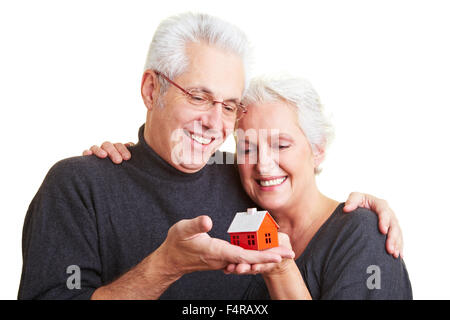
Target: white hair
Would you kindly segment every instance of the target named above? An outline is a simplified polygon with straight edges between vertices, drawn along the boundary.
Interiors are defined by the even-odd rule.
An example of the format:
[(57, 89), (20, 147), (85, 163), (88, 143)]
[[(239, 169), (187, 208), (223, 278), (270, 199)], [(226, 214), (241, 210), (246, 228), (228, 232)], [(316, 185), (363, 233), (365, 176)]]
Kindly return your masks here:
[[(323, 108), (318, 95), (310, 83), (305, 79), (287, 76), (271, 77), (261, 76), (251, 80), (249, 87), (244, 96), (243, 103), (246, 105), (277, 101), (282, 102), (286, 102), (294, 107), (298, 116), (298, 124), (302, 130), (311, 146), (313, 153), (322, 150), (325, 152), (334, 135), (333, 127), (325, 115)], [(321, 169), (317, 167), (315, 171), (316, 174), (320, 173)]]
[[(171, 79), (173, 79), (185, 72), (189, 64), (188, 58), (186, 55), (186, 45), (189, 43), (205, 43), (209, 45), (214, 46), (238, 55), (242, 60), (245, 72), (245, 89), (248, 85), (250, 53), (251, 49), (246, 36), (240, 29), (233, 25), (218, 18), (206, 14), (194, 13), (189, 12), (170, 17), (161, 22), (156, 30), (149, 48), (145, 65), (144, 70), (151, 69), (161, 72)], [(165, 92), (168, 84), (163, 80), (161, 91)]]

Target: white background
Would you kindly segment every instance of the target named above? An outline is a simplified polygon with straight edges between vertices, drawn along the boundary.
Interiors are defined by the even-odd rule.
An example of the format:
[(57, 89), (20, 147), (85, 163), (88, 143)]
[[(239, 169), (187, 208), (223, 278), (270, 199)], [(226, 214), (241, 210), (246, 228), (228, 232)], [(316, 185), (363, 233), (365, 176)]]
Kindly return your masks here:
[[(450, 11), (446, 1), (139, 1), (1, 1), (0, 6), (0, 130), (2, 141), (0, 193), (1, 198), (0, 247), (0, 299), (16, 299), (21, 270), (21, 236), (23, 220), (28, 206), (50, 167), (60, 159), (81, 154), (84, 149), (106, 140), (126, 142), (136, 141), (138, 127), (145, 121), (145, 109), (140, 97), (140, 80), (147, 49), (156, 26), (169, 15), (190, 10), (210, 13), (238, 25), (247, 33), (255, 48), (255, 73), (285, 71), (308, 78), (316, 88), (336, 128), (336, 135), (319, 179), (320, 188), (326, 194), (343, 202), (351, 191), (368, 192), (388, 200), (400, 220), (405, 240), (405, 257), (416, 299), (449, 299), (449, 234), (448, 183), (450, 176), (449, 128), (450, 104)], [(223, 148), (233, 150), (232, 142), (228, 141)]]

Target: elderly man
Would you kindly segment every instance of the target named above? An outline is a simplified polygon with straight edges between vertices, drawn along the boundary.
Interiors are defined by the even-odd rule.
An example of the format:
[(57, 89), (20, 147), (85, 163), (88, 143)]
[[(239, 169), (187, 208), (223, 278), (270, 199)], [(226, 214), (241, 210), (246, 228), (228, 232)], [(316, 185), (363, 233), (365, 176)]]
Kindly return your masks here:
[[(29, 207), (23, 229), (23, 268), (19, 294), (19, 299), (244, 299), (251, 276), (225, 275), (221, 270), (231, 263), (275, 263), (293, 255), (292, 251), (279, 247), (264, 251), (244, 250), (223, 240), (234, 213), (255, 206), (240, 186), (238, 174), (233, 165), (215, 163), (206, 165), (212, 154), (215, 159), (227, 156), (216, 150), (233, 129), (235, 121), (246, 109), (239, 103), (247, 82), (247, 40), (240, 30), (216, 18), (199, 14), (184, 14), (164, 20), (158, 28), (151, 43), (141, 86), (142, 98), (148, 111), (146, 121), (139, 131), (139, 142), (130, 149), (132, 159), (118, 166), (108, 161), (92, 157), (78, 157), (62, 160), (52, 167)], [(395, 218), (388, 210), (381, 221), (391, 220), (390, 226), (398, 230)], [(372, 208), (380, 214), (386, 202), (375, 201)], [(376, 199), (355, 197), (353, 207), (362, 200)]]

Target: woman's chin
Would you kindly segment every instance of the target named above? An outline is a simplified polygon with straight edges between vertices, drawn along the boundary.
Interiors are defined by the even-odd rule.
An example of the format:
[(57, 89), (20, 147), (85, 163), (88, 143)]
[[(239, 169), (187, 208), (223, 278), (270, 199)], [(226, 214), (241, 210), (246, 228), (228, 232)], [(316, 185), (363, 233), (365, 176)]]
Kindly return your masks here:
[(270, 212), (271, 211), (278, 211), (282, 209), (286, 205), (287, 201), (286, 199), (281, 199), (281, 197), (276, 198), (272, 197), (260, 197), (256, 199), (254, 199), (257, 204), (262, 208)]

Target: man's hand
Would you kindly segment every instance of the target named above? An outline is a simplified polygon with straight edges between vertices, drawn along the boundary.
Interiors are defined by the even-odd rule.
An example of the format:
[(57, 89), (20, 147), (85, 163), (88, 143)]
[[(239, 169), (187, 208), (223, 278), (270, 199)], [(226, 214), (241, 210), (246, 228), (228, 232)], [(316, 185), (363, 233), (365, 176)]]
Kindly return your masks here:
[(196, 218), (188, 220), (181, 220), (170, 228), (166, 239), (158, 250), (162, 252), (166, 259), (167, 268), (173, 271), (178, 276), (195, 271), (224, 269), (228, 264), (236, 264), (263, 265), (269, 263), (278, 263), (284, 258), (293, 258), (294, 254), (290, 247), (279, 247), (264, 251), (247, 250), (223, 240), (210, 237), (207, 233), (212, 227), (212, 220), (207, 216), (200, 216)]
[(369, 209), (373, 211), (378, 215), (379, 221), (379, 229), (382, 234), (387, 234), (386, 248), (387, 252), (397, 258), (400, 256), (403, 257), (403, 238), (399, 223), (393, 211), (389, 206), (386, 200), (380, 199), (370, 195), (357, 192), (352, 192), (345, 203), (344, 212), (350, 212), (354, 210), (358, 207), (361, 207)]
[(173, 283), (185, 274), (196, 271), (224, 269), (229, 264), (237, 264), (244, 263), (253, 264), (276, 263), (285, 258), (293, 257), (294, 253), (289, 249), (280, 247), (276, 250), (262, 252), (251, 250), (246, 250), (240, 247), (232, 245), (226, 241), (210, 237), (207, 233), (212, 227), (212, 220), (207, 216), (200, 216), (193, 219), (179, 221), (170, 228), (163, 244), (132, 269), (113, 282), (97, 289), (90, 299), (158, 299), (167, 289)]
[(88, 150), (83, 151), (82, 155), (84, 156), (93, 154), (100, 158), (106, 158), (107, 156), (116, 164), (120, 164), (124, 160), (128, 160), (131, 158), (131, 154), (127, 148), (132, 146), (135, 144), (131, 142), (124, 144), (120, 143), (116, 143), (112, 144), (110, 141), (106, 141), (99, 147), (96, 145), (94, 145)]

